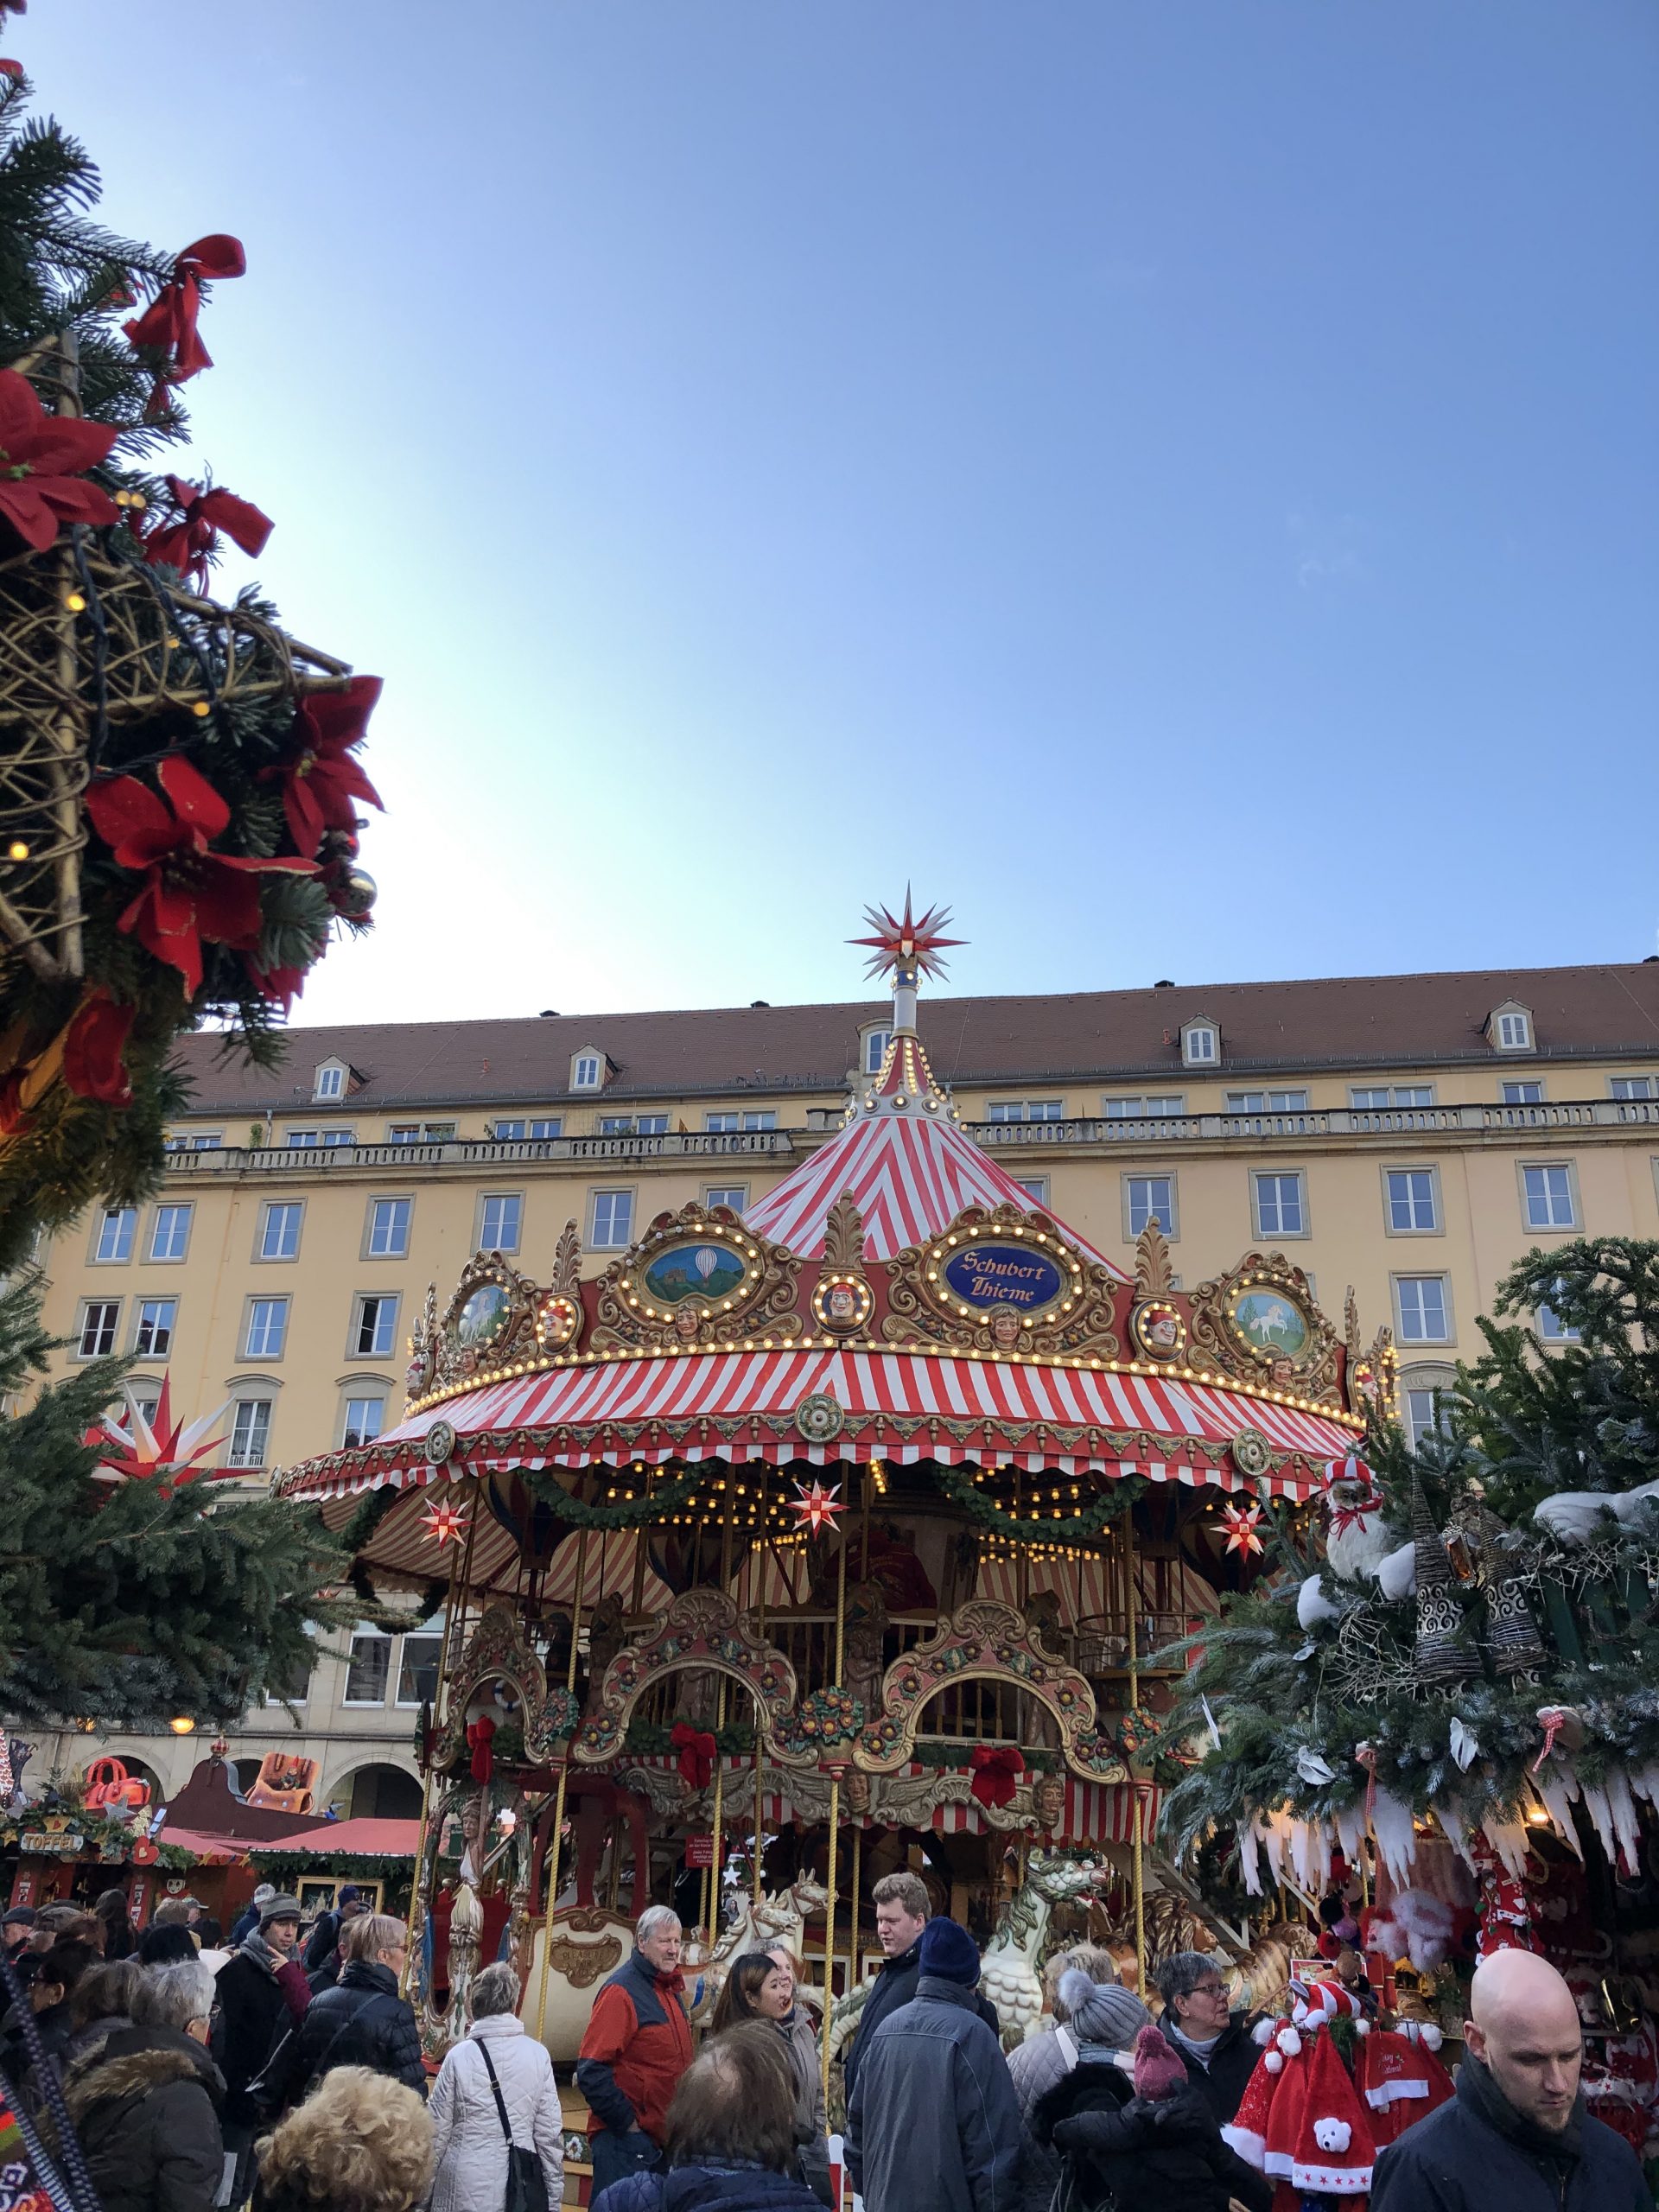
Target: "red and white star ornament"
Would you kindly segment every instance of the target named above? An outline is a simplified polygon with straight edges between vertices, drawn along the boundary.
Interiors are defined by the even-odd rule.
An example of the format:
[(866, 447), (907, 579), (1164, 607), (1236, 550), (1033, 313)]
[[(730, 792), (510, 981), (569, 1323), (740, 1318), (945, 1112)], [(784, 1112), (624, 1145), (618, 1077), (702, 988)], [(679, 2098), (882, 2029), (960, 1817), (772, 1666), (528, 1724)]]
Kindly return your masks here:
[(84, 1433), (83, 1443), (100, 1452), (92, 1479), (114, 1484), (130, 1480), (156, 1481), (159, 1497), (170, 1497), (175, 1490), (197, 1478), (223, 1479), (238, 1472), (234, 1468), (210, 1468), (201, 1464), (223, 1440), (222, 1435), (210, 1434), (227, 1408), (226, 1405), (188, 1425), (173, 1422), (170, 1402), (170, 1377), (163, 1376), (153, 1422), (143, 1413), (129, 1388), (124, 1393), (128, 1412), (124, 1421), (107, 1416)]
[(834, 1518), (847, 1510), (840, 1498), (840, 1484), (827, 1487), (816, 1478), (809, 1488), (797, 1484), (797, 1497), (788, 1502), (790, 1510), (798, 1516), (798, 1526), (804, 1533), (814, 1534), (833, 1523)]
[(440, 1498), (433, 1503), (420, 1517), (423, 1525), (440, 1548), (461, 1538), (467, 1529), (469, 1516), (456, 1504), (448, 1498)]
[(912, 916), (911, 890), (907, 885), (904, 912), (899, 918), (883, 906), (868, 906), (864, 917), (874, 934), (848, 941), (852, 944), (874, 949), (866, 972), (874, 976), (893, 969), (908, 973), (912, 980), (919, 976), (943, 977), (946, 966), (940, 955), (944, 949), (963, 943), (941, 933), (952, 918), (949, 908), (929, 908), (919, 918)]
[(1263, 1515), (1260, 1505), (1243, 1506), (1230, 1505), (1223, 1510), (1220, 1518), (1223, 1526), (1228, 1532), (1224, 1549), (1230, 1553), (1236, 1552), (1244, 1558), (1265, 1553), (1265, 1541), (1259, 1531)]

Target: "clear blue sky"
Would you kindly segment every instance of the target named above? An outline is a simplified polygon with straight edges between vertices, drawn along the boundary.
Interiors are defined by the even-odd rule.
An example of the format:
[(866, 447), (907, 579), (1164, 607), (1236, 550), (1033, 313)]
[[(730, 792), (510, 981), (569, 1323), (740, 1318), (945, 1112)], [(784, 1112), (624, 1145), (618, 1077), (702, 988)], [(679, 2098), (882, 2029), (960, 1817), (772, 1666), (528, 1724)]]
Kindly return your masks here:
[(296, 631), (387, 678), (368, 763), (391, 806), (364, 855), (383, 890), (375, 938), (334, 950), (302, 1004), (307, 1020), (853, 996), (858, 906), (915, 887), (957, 907), (956, 989), (998, 991), (1641, 957), (1656, 948), (1654, 767), (1659, 664), (1659, 19), (1649, 0), (519, 0), (471, 8), (378, 0), (36, 0), (5, 42), (105, 167), (107, 218), (169, 246), (219, 228), (244, 237), (251, 273), (217, 291), (203, 329), (219, 365), (192, 387), (200, 453), (278, 524), (259, 570)]

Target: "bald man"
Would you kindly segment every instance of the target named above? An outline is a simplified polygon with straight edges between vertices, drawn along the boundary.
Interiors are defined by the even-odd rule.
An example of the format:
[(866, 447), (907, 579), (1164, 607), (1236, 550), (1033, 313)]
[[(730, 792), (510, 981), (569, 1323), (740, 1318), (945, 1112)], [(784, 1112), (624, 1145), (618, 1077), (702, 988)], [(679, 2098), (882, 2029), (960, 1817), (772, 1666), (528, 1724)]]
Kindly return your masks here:
[(1376, 2163), (1371, 2212), (1653, 2212), (1637, 2156), (1623, 2138), (1586, 2112), (1580, 2092), (1583, 2031), (1568, 1985), (1551, 1964), (1528, 1951), (1502, 1950), (1484, 1960), (1475, 1973), (1464, 2035), (1467, 2054), (1457, 2075), (1457, 2098), (1408, 2130)]

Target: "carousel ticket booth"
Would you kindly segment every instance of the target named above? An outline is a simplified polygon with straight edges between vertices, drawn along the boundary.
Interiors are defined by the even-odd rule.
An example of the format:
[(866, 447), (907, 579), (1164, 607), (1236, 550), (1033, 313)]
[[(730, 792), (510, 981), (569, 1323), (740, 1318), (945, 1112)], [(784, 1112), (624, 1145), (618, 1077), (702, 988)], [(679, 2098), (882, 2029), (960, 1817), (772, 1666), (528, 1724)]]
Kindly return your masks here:
[(318, 1499), (381, 1588), (448, 1589), (441, 1688), (423, 1736), (426, 1785), (411, 1992), (434, 2052), (464, 2028), (477, 1967), (505, 1952), (523, 1972), (524, 2018), (562, 2063), (573, 2058), (598, 1984), (627, 1953), (631, 1920), (648, 1901), (674, 1901), (685, 1922), (694, 2018), (707, 2018), (728, 1961), (757, 1943), (788, 1940), (833, 2013), (825, 2059), (849, 2031), (875, 1948), (871, 1885), (906, 1866), (988, 1943), (984, 1982), (1011, 2034), (1037, 2018), (1039, 1966), (1060, 1929), (1106, 1930), (1142, 1953), (1160, 1878), (1149, 1851), (1163, 1761), (1155, 1649), (1197, 1627), (1261, 1552), (1263, 1516), (1297, 1512), (1363, 1431), (1366, 1398), (1388, 1387), (1389, 1344), (1338, 1334), (1283, 1256), (1256, 1252), (1193, 1291), (1176, 1290), (1156, 1224), (1141, 1238), (1132, 1276), (1045, 1211), (963, 1131), (915, 1032), (917, 983), (938, 965), (938, 921), (873, 915), (875, 963), (893, 978), (893, 1041), (836, 1134), (745, 1215), (691, 1205), (654, 1220), (634, 1248), (588, 1276), (572, 1224), (535, 1281), (497, 1253), (476, 1255), (444, 1304), (432, 1292), (415, 1340), (405, 1419), (375, 1441), (291, 1470), (285, 1494)]

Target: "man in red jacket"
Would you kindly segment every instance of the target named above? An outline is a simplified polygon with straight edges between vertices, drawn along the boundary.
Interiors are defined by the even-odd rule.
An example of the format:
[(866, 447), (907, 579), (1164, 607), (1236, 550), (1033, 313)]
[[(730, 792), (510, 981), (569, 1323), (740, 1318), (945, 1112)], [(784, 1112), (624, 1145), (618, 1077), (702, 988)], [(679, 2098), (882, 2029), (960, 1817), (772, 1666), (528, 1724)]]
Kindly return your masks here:
[(680, 1968), (682, 1924), (671, 1907), (652, 1905), (641, 1915), (635, 1928), (636, 1952), (601, 1986), (580, 2049), (575, 2079), (597, 2124), (589, 2133), (594, 2199), (612, 2183), (658, 2164), (668, 2104), (694, 2053)]

